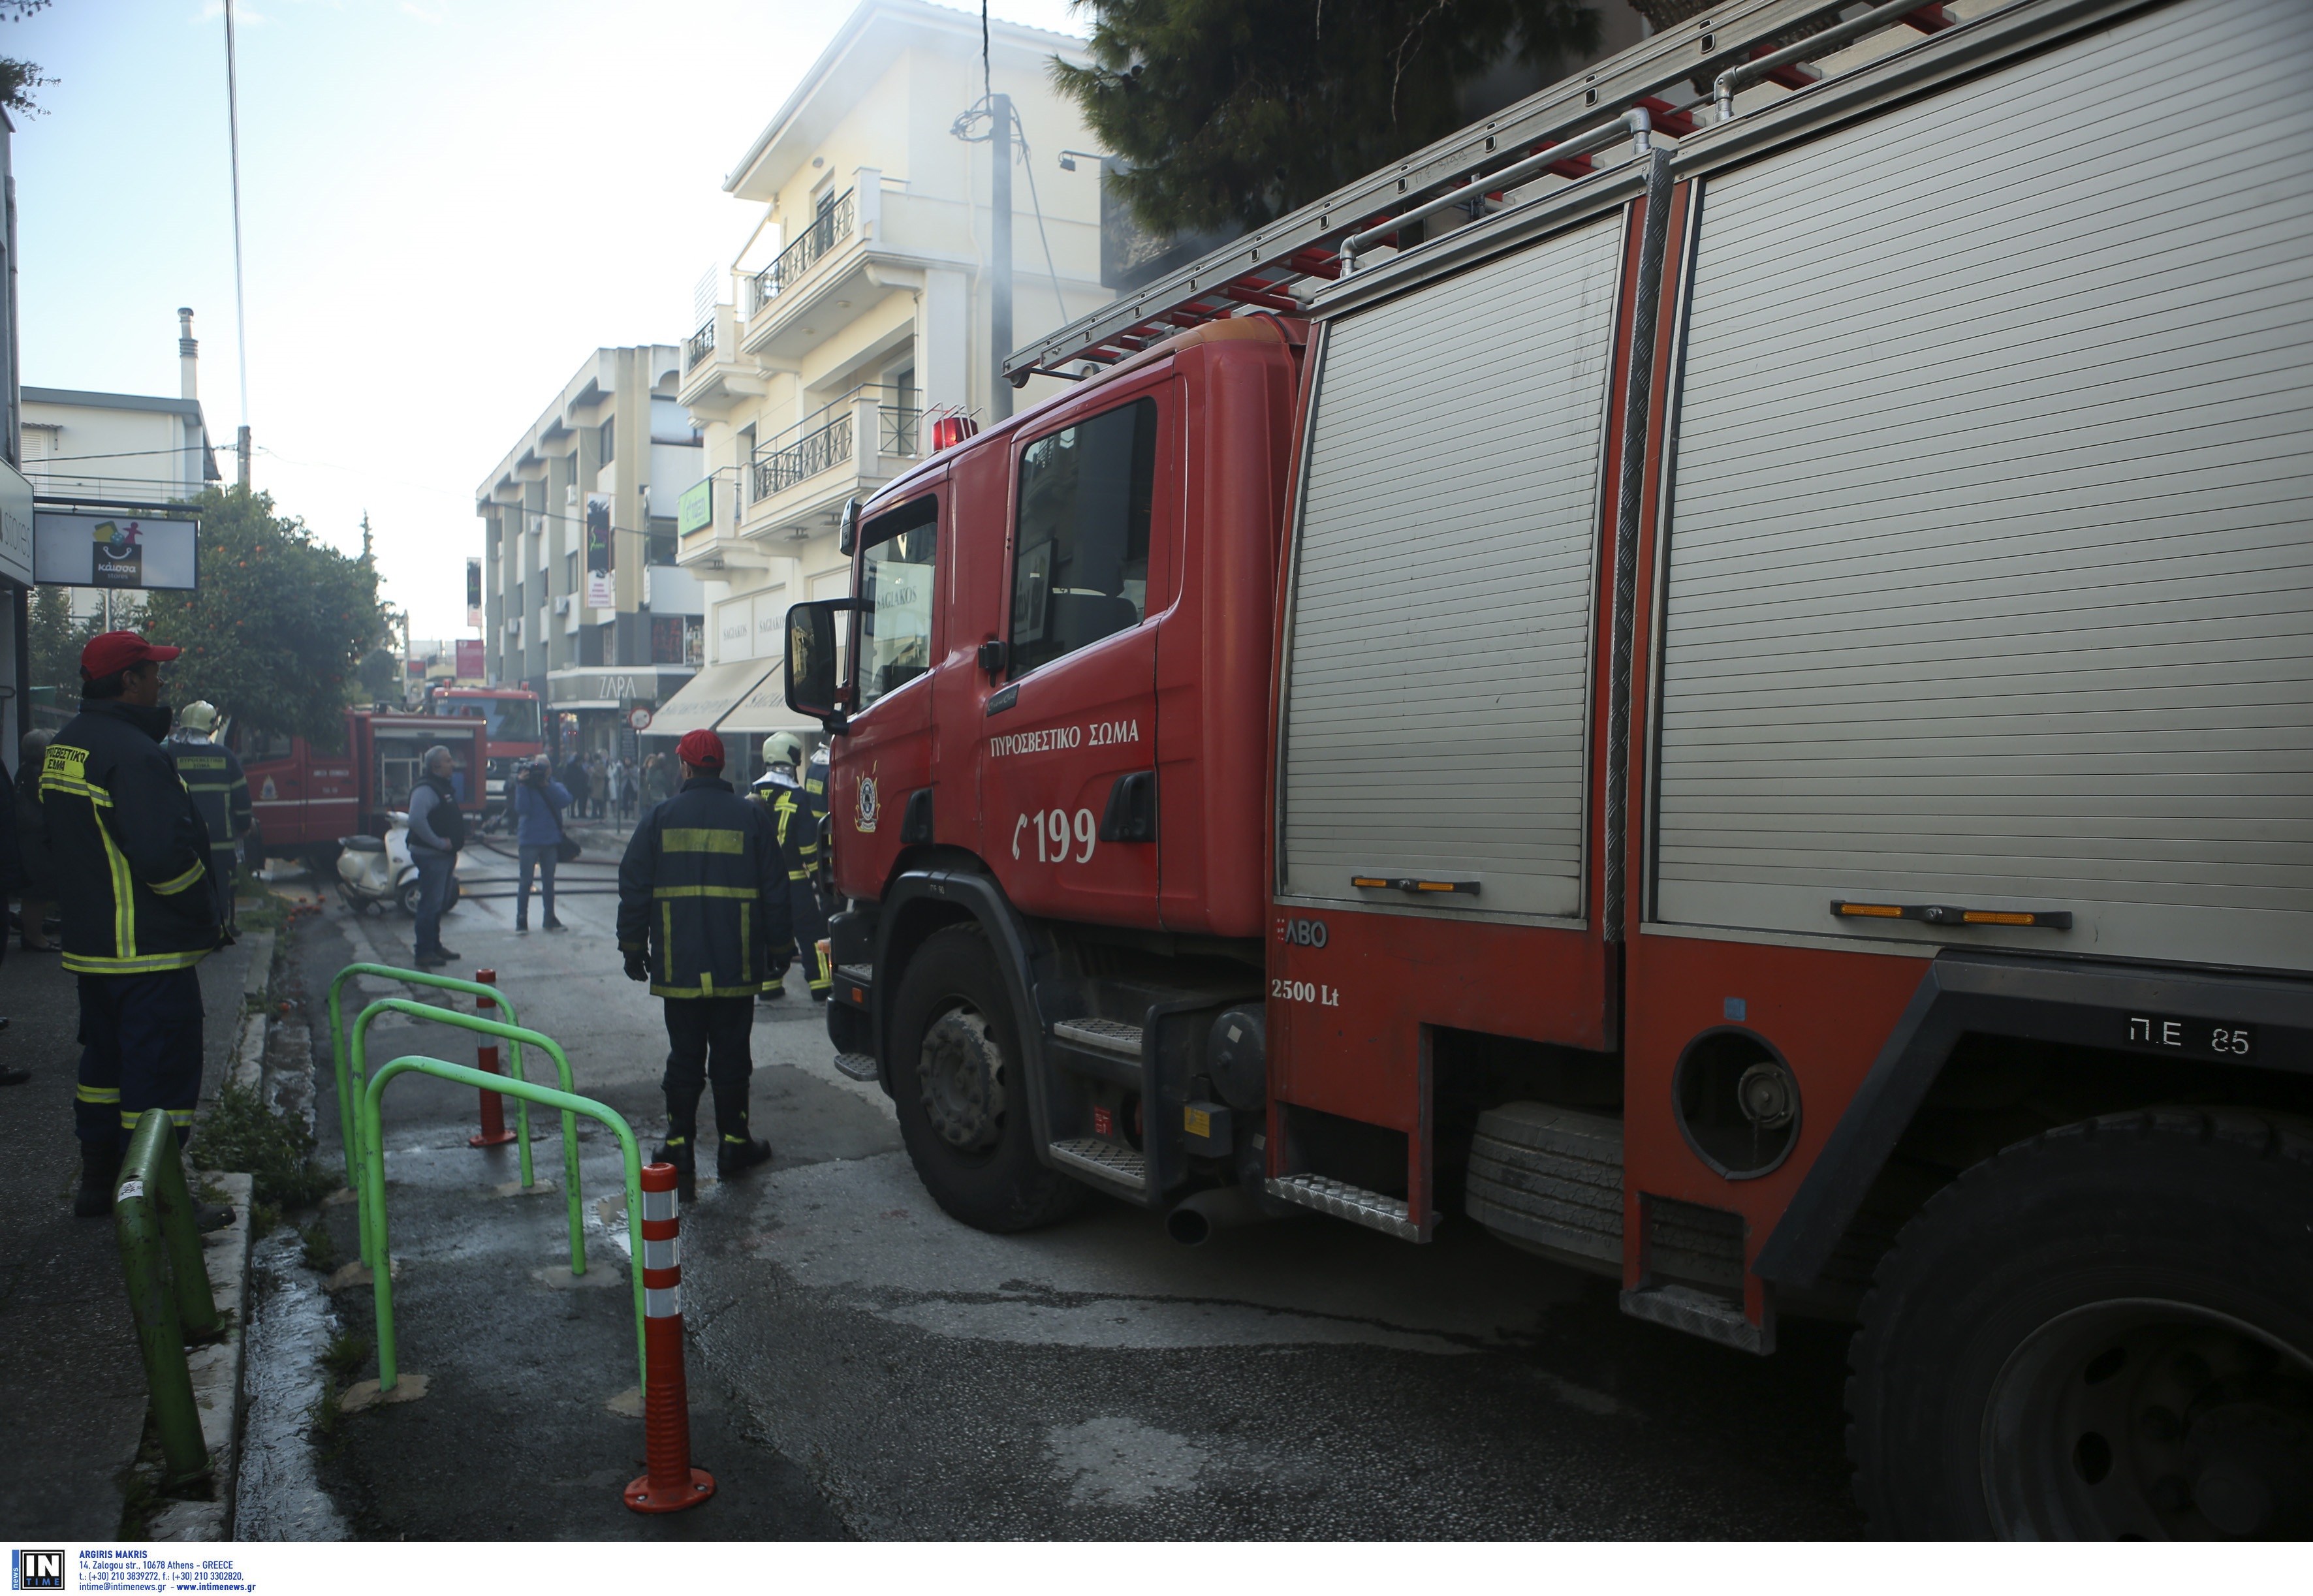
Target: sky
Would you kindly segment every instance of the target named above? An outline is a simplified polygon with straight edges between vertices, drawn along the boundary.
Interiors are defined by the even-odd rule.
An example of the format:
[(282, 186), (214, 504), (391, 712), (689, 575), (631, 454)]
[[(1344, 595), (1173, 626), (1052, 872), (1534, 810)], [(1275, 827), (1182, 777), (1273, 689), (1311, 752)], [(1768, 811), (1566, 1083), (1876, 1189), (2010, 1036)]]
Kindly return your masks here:
[[(201, 401), (228, 481), (234, 426), (252, 426), (252, 483), (337, 548), (357, 552), (367, 513), (389, 600), (409, 609), (418, 638), (476, 636), (464, 624), (464, 558), (481, 553), (473, 492), (594, 347), (687, 338), (693, 284), (744, 242), (756, 212), (720, 185), (849, 13), (844, 0), (256, 0), (236, 4), (248, 373), (244, 414), (236, 363), (224, 23), (219, 0), (57, 0), (44, 13), (0, 27), (0, 54), (31, 59), (55, 82), (38, 92), (41, 114), (15, 118), (22, 372), (26, 386), (177, 396), (177, 306), (195, 309)], [(1081, 35), (1066, 0), (994, 0), (998, 18)]]

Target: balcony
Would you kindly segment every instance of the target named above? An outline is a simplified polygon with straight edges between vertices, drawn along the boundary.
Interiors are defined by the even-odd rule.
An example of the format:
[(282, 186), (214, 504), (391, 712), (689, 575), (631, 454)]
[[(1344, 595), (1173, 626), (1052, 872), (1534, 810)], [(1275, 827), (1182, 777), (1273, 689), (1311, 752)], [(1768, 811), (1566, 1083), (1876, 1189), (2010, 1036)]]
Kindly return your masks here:
[(831, 526), (845, 499), (868, 494), (910, 467), (922, 454), (922, 412), (909, 394), (867, 385), (844, 394), (787, 432), (760, 446), (742, 476), (748, 499), (740, 522), (742, 535), (760, 537), (775, 531), (803, 539)]
[(849, 190), (820, 211), (800, 236), (782, 251), (777, 259), (752, 279), (752, 296), (749, 316), (759, 314), (786, 290), (797, 285), (808, 270), (840, 241), (848, 241), (856, 231), (857, 189)]
[[(884, 299), (894, 285), (879, 274), (879, 267), (913, 272), (921, 262), (890, 235), (894, 219), (916, 218), (925, 203), (897, 189), (886, 195), (882, 171), (863, 166), (854, 172), (854, 186), (813, 216), (772, 262), (740, 285), (745, 317), (739, 331), (741, 352), (777, 369), (798, 370), (831, 335)], [(969, 249), (969, 236), (948, 241), (959, 249)], [(925, 232), (920, 224), (901, 232)]]
[(732, 406), (766, 391), (762, 376), (753, 362), (735, 359), (739, 338), (734, 307), (718, 304), (706, 322), (686, 342), (683, 371), (677, 392), (678, 403), (708, 417), (726, 415)]

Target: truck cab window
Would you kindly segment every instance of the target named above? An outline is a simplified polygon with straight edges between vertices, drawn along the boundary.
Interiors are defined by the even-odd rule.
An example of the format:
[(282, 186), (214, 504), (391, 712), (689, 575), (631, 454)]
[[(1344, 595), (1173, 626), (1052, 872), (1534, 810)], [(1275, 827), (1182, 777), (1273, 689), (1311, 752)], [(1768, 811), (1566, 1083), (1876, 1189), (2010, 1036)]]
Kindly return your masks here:
[(1010, 675), (1016, 677), (1139, 622), (1145, 616), (1157, 421), (1156, 400), (1143, 398), (1031, 443), (1022, 455), (1011, 615)]
[(862, 531), (863, 560), (859, 589), (862, 611), (858, 689), (861, 710), (929, 669), (937, 514), (937, 498), (928, 495), (868, 522)]

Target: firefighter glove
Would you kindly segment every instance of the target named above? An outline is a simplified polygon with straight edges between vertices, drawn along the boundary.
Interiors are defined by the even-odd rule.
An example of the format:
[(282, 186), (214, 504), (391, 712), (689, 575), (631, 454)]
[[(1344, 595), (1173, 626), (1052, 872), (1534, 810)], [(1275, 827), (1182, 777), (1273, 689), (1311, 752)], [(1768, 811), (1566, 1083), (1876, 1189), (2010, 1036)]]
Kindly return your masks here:
[(646, 982), (651, 978), (646, 954), (640, 951), (628, 951), (625, 956), (625, 973), (629, 979), (638, 982)]

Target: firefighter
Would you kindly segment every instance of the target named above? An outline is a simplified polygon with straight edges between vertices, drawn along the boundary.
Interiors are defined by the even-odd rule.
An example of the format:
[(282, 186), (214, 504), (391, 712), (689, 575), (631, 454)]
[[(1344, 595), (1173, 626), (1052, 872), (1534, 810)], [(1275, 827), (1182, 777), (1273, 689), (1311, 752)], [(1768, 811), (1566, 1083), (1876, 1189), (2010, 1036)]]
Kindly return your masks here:
[[(84, 1165), (74, 1212), (86, 1218), (110, 1214), (119, 1164), (139, 1116), (155, 1107), (170, 1113), (180, 1145), (190, 1131), (203, 1068), (203, 1006), (196, 966), (224, 940), (208, 827), (160, 743), (170, 726), (159, 668), (181, 652), (122, 630), (96, 636), (82, 650), (82, 712), (58, 732), (44, 753), (39, 788), (65, 912), (63, 966), (78, 976), (82, 1056), (75, 1112)], [(204, 1228), (231, 1221), (230, 1210), (203, 1208)]]
[[(817, 944), (826, 931), (814, 881), (819, 854), (817, 826), (809, 812), (806, 795), (797, 775), (804, 764), (802, 741), (790, 732), (767, 736), (761, 750), (766, 770), (754, 785), (754, 796), (773, 816), (790, 883), (791, 916), (798, 955), (805, 967), (812, 1001), (827, 1002), (831, 987), (831, 974), (820, 956)], [(778, 986), (766, 986), (765, 1000), (775, 999), (781, 992)]]
[(162, 747), (191, 794), (207, 829), (216, 879), (221, 890), (220, 911), (228, 933), (235, 931), (234, 887), (240, 839), (252, 829), (253, 816), (247, 779), (234, 752), (212, 740), (218, 711), (206, 701), (195, 701), (176, 715), (177, 724)]
[(663, 1084), (668, 1116), (667, 1137), (655, 1155), (677, 1168), (679, 1194), (686, 1202), (696, 1195), (695, 1121), (699, 1098), (710, 1080), (717, 1135), (717, 1173), (726, 1180), (771, 1158), (770, 1144), (751, 1136), (748, 1114), (752, 1010), (774, 965), (783, 966), (792, 948), (787, 869), (770, 811), (738, 795), (723, 777), (724, 748), (715, 732), (700, 729), (684, 735), (677, 750), (682, 780), (677, 794), (641, 817), (620, 864), (618, 934), (627, 975), (663, 999), (670, 1048)]

